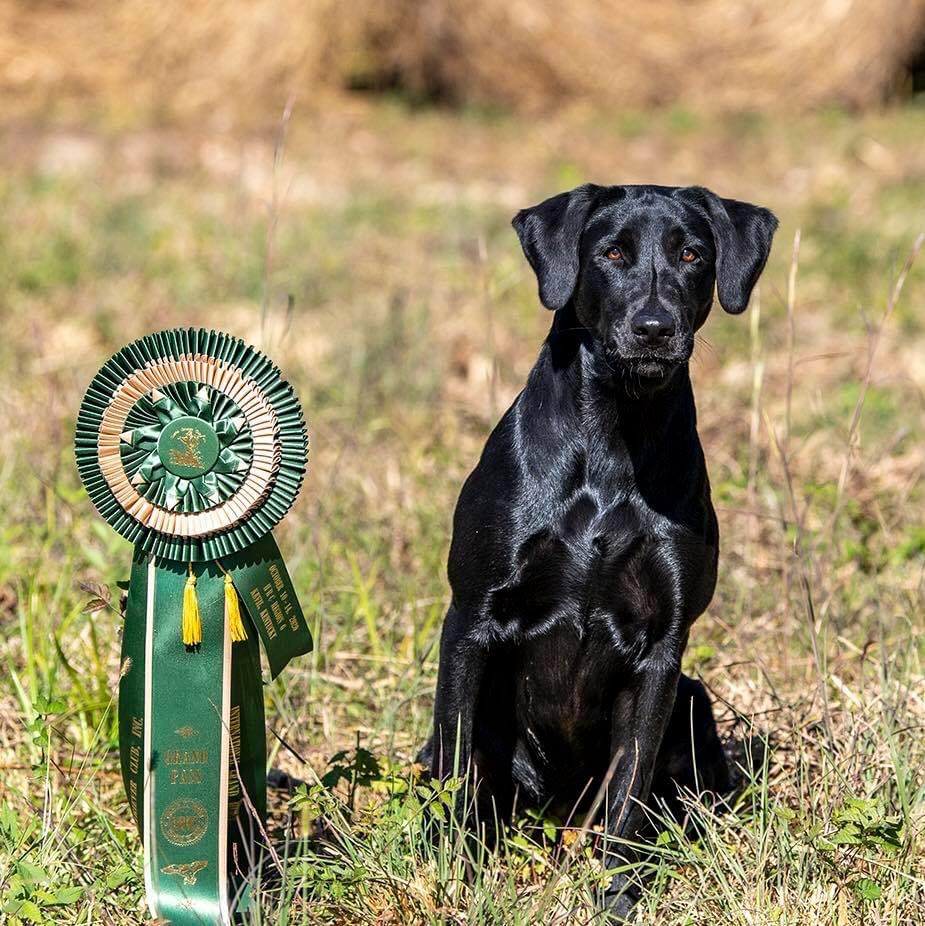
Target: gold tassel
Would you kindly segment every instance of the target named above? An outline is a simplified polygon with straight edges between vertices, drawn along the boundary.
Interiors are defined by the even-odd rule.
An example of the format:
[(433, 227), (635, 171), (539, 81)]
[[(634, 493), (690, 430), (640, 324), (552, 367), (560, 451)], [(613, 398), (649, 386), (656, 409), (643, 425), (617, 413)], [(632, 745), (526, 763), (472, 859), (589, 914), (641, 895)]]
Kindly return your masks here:
[(225, 612), (230, 635), (233, 642), (239, 642), (247, 640), (248, 636), (241, 616), (238, 596), (233, 584), (231, 575), (225, 571), (224, 585), (225, 605)]
[(195, 646), (202, 643), (202, 627), (201, 618), (196, 591), (196, 579), (190, 563), (188, 578), (185, 585), (183, 597), (182, 630), (183, 645), (188, 646)]

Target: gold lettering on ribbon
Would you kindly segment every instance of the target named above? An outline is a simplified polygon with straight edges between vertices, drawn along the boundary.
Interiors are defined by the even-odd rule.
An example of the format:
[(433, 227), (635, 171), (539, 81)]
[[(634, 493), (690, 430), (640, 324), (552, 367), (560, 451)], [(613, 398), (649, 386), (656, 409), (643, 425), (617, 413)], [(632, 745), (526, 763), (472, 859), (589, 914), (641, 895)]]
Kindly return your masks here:
[(290, 630), (296, 633), (299, 629), (299, 622), (296, 607), (290, 596), (281, 571), (276, 564), (272, 564), (267, 568), (271, 580), (260, 587), (251, 589), (249, 595), (258, 616), (266, 631), (267, 636), (271, 641), (281, 633)]
[(281, 605), (278, 600), (274, 600), (271, 604), (271, 609), (276, 620), (277, 626), (281, 628), (286, 625)]
[(167, 750), (164, 754), (164, 761), (166, 765), (203, 765), (208, 764), (208, 759), (209, 755), (207, 750)]
[(283, 589), (280, 593), (280, 595), (285, 613), (288, 619), (289, 626), (292, 631), (297, 632), (299, 628), (299, 623), (296, 614), (296, 610), (290, 598), (287, 590)]
[(180, 769), (170, 769), (170, 784), (193, 785), (203, 783), (203, 774), (201, 769), (197, 768), (184, 768)]
[(175, 750), (164, 751), (164, 765), (169, 766), (184, 766), (180, 768), (174, 767), (170, 768), (170, 784), (195, 785), (203, 783), (203, 770), (194, 766), (208, 765), (209, 755), (207, 750)]
[(138, 789), (137, 782), (134, 778), (129, 781), (129, 798), (130, 810), (137, 827), (138, 823), (138, 813), (137, 809), (138, 803)]
[(277, 591), (281, 591), (284, 586), (283, 580), (279, 569), (277, 565), (274, 563), (269, 566), (269, 572), (274, 585)]
[[(250, 597), (254, 604), (261, 622), (265, 628), (268, 636), (271, 640), (276, 638), (277, 632), (274, 626), (268, 610), (265, 606), (264, 598), (259, 589), (255, 587), (250, 590)], [(268, 587), (272, 590), (272, 586), (266, 586)]]
[[(138, 823), (138, 790), (137, 777), (139, 773), (142, 759), (142, 750), (140, 745), (132, 744), (129, 749), (129, 769), (131, 777), (128, 784), (128, 796), (131, 813), (136, 824)], [(130, 736), (139, 740), (143, 738), (144, 725), (142, 716), (133, 715), (130, 720)]]
[(229, 774), (228, 783), (229, 821), (234, 821), (237, 816), (240, 804), (241, 792), (241, 786), (238, 767), (241, 755), (241, 708), (239, 704), (231, 707), (229, 728), (230, 732)]

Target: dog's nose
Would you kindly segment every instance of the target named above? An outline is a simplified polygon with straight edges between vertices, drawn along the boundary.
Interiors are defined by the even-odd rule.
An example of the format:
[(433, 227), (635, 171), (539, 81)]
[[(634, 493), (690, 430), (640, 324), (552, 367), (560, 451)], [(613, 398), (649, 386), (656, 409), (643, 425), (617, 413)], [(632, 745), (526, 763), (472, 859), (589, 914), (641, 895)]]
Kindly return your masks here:
[(634, 317), (632, 324), (632, 330), (637, 340), (646, 345), (654, 345), (663, 343), (675, 334), (676, 328), (674, 320), (669, 315), (640, 314)]

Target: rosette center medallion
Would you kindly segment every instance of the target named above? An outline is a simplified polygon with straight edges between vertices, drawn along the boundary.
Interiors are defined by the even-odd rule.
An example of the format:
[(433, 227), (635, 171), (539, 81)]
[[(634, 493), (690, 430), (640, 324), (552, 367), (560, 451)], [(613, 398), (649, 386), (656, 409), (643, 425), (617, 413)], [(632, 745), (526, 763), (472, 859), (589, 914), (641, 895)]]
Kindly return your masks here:
[(176, 476), (191, 479), (201, 476), (210, 471), (218, 457), (220, 448), (217, 435), (209, 424), (197, 418), (189, 417), (181, 417), (171, 422), (163, 430), (157, 444), (158, 455), (165, 468)]

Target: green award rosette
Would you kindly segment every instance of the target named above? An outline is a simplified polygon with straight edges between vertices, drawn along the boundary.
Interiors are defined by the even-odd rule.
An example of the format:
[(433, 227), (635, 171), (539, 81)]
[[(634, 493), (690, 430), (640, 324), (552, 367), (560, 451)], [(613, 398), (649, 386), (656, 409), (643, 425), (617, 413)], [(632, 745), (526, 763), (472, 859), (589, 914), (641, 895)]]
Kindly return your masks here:
[(75, 449), (78, 471), (91, 499), (106, 522), (135, 545), (126, 606), (119, 699), (120, 763), (130, 808), (143, 840), (146, 895), (152, 915), (175, 924), (231, 924), (241, 908), (247, 873), (255, 861), (266, 808), (266, 748), (258, 638), (262, 641), (274, 678), (291, 659), (312, 649), (311, 637), (291, 581), (271, 531), (296, 500), (306, 468), (307, 434), (297, 397), (268, 358), (231, 335), (200, 329), (173, 329), (143, 337), (114, 354), (92, 380), (78, 414)]

